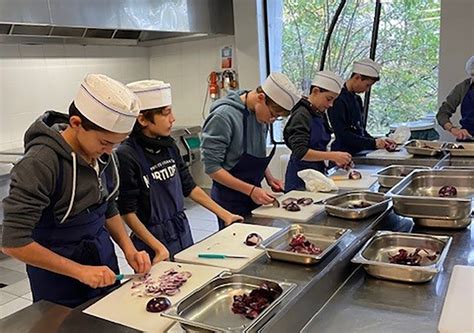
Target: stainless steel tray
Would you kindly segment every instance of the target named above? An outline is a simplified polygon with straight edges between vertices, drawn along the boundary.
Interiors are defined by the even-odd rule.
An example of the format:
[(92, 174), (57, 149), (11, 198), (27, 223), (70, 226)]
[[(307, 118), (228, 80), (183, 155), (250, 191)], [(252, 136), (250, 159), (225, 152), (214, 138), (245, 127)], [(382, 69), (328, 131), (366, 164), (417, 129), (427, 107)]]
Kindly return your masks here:
[(379, 184), (384, 187), (390, 188), (392, 187), (408, 175), (408, 174), (417, 169), (431, 169), (425, 166), (401, 165), (392, 165), (378, 171), (376, 174), (377, 175)]
[[(450, 152), (451, 156), (459, 156), (470, 157), (474, 157), (474, 143), (459, 142), (457, 143), (446, 143), (443, 145), (443, 149)], [(451, 148), (454, 146), (462, 146), (465, 148), (463, 149), (459, 149)]]
[[(472, 200), (474, 196), (474, 172), (467, 170), (415, 170), (392, 188), (386, 195), (392, 198), (395, 212), (400, 215), (412, 217), (415, 223), (424, 226), (430, 227), (453, 228), (463, 228), (469, 225), (471, 221)], [(451, 185), (456, 187), (458, 192), (458, 196), (453, 198), (442, 198), (438, 196), (438, 192), (441, 187), (446, 185)]]
[[(264, 241), (259, 246), (260, 248), (266, 250), (267, 256), (272, 259), (285, 261), (308, 265), (314, 264), (322, 260), (350, 231), (350, 229), (304, 224), (292, 224), (272, 236)], [(318, 247), (323, 251), (317, 255), (301, 254), (289, 251), (289, 244), (292, 238), (298, 234), (304, 234), (307, 239)]]
[[(325, 209), (328, 214), (334, 216), (346, 219), (363, 219), (384, 211), (388, 208), (390, 202), (390, 198), (385, 198), (384, 194), (375, 192), (363, 191), (356, 192), (348, 192), (325, 200)], [(350, 208), (350, 206), (361, 202), (366, 202), (370, 204), (370, 206), (365, 208)]]
[(443, 151), (442, 147), (444, 142), (433, 141), (423, 140), (409, 140), (404, 146), (408, 152), (415, 155), (434, 156), (442, 152)]
[(441, 167), (441, 170), (469, 170), (474, 171), (474, 165), (470, 166), (452, 166), (448, 165), (450, 166), (445, 166)]
[[(355, 263), (362, 264), (367, 273), (378, 278), (400, 281), (418, 283), (430, 281), (442, 268), (445, 259), (452, 241), (452, 237), (435, 235), (403, 233), (386, 231), (378, 231), (361, 249), (354, 257), (351, 262)], [(432, 263), (428, 260), (421, 266), (412, 266), (389, 263), (389, 255), (394, 255), (402, 248), (412, 253), (416, 248), (424, 248), (428, 250), (440, 252), (439, 256)]]
[[(246, 332), (257, 325), (261, 325), (264, 319), (281, 301), (292, 290), (296, 287), (296, 284), (260, 278), (246, 275), (224, 272), (219, 276), (210, 281), (208, 284), (194, 291), (162, 314), (162, 316), (175, 320), (185, 327), (193, 331), (206, 332)], [(262, 283), (267, 281), (279, 284), (283, 291), (281, 295), (274, 301), (256, 318), (252, 320), (247, 318), (242, 315), (233, 313), (231, 309), (234, 295), (248, 294), (254, 289), (258, 288)]]

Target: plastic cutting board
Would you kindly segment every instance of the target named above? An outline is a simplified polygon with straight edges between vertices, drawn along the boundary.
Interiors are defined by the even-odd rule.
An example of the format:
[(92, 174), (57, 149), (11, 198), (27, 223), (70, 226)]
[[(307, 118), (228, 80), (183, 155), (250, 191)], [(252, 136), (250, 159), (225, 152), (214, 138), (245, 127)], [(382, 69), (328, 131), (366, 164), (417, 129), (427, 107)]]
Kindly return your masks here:
[(368, 158), (381, 159), (400, 159), (400, 160), (412, 158), (414, 156), (413, 155), (407, 152), (406, 148), (402, 147), (400, 151), (394, 152), (389, 152), (385, 149), (379, 149), (369, 153), (365, 156)]
[[(252, 211), (252, 215), (256, 217), (273, 218), (282, 218), (298, 222), (306, 222), (314, 216), (324, 211), (324, 205), (316, 205), (312, 204), (304, 207), (301, 207), (301, 211), (295, 212), (290, 212), (281, 207), (277, 208), (270, 205), (268, 206), (263, 206), (259, 207)], [(323, 200), (332, 197), (336, 195), (336, 193), (326, 193), (303, 191), (291, 191), (278, 198), (280, 203), (287, 198), (293, 197), (297, 199), (301, 198), (306, 197), (312, 198), (315, 202)]]
[[(253, 232), (258, 233), (264, 240), (277, 232), (282, 228), (271, 227), (251, 224), (237, 223), (233, 224), (188, 248), (175, 255), (175, 261), (221, 267), (229, 269), (233, 272), (238, 272), (265, 253), (265, 251), (244, 244), (247, 235)], [(198, 253), (212, 253), (249, 256), (247, 258), (206, 259), (198, 257)]]
[(449, 284), (439, 323), (438, 328), (438, 333), (470, 333), (474, 332), (474, 267), (468, 266), (456, 265), (453, 270)]
[[(161, 317), (159, 313), (151, 313), (146, 311), (146, 304), (153, 297), (144, 297), (132, 296), (131, 291), (132, 281), (128, 281), (120, 287), (98, 301), (83, 311), (84, 313), (139, 330), (147, 332), (164, 332), (176, 322), (167, 318)], [(180, 292), (173, 296), (165, 296), (174, 304), (196, 289), (204, 285), (225, 270), (221, 268), (197, 266), (199, 265), (180, 264), (173, 262), (160, 262), (152, 267), (150, 272), (155, 279), (169, 269), (173, 268), (178, 271), (188, 271), (193, 274), (186, 283), (180, 288)]]
[(370, 188), (378, 179), (373, 175), (373, 170), (360, 170), (356, 168), (355, 170), (359, 171), (362, 175), (362, 179), (356, 180), (346, 179), (342, 180), (338, 178), (333, 180), (340, 190), (366, 190)]

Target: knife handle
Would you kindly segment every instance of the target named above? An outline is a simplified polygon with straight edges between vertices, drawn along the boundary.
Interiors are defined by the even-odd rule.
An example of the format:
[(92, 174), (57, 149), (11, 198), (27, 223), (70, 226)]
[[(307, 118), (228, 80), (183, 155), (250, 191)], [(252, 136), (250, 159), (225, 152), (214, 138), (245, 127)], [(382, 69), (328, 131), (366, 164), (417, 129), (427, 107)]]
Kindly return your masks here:
[(120, 281), (124, 278), (124, 274), (120, 274), (116, 275), (116, 281)]
[(225, 255), (221, 254), (203, 253), (198, 254), (199, 259), (200, 258), (215, 259), (225, 259), (226, 257)]

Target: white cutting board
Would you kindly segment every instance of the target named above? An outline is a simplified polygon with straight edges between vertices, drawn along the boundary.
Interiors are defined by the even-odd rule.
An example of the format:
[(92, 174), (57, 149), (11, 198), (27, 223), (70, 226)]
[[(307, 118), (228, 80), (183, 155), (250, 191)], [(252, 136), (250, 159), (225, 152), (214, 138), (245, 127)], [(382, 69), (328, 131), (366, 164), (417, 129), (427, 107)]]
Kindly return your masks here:
[(385, 149), (379, 149), (374, 151), (367, 154), (366, 153), (366, 157), (370, 158), (381, 159), (400, 159), (398, 160), (408, 159), (413, 157), (413, 154), (408, 153), (406, 149), (407, 148), (402, 147), (399, 151), (393, 152), (389, 152)]
[[(363, 178), (357, 180), (349, 179), (343, 179), (337, 178), (333, 179), (337, 187), (341, 190), (365, 190), (371, 187), (378, 179), (373, 175), (373, 170), (363, 170), (355, 169), (360, 172)], [(328, 177), (331, 178), (333, 177)]]
[[(132, 281), (129, 281), (98, 301), (83, 311), (84, 313), (133, 328), (141, 331), (150, 332), (164, 332), (176, 322), (167, 318), (161, 317), (160, 313), (151, 313), (146, 311), (146, 304), (153, 297), (140, 297), (131, 295), (131, 289)], [(180, 288), (180, 292), (173, 296), (167, 296), (173, 305), (196, 289), (204, 285), (225, 270), (221, 268), (208, 267), (170, 262), (160, 262), (152, 267), (150, 272), (155, 280), (166, 271), (172, 268), (178, 271), (188, 271), (193, 274), (185, 284)]]
[(453, 270), (449, 284), (447, 293), (438, 326), (438, 333), (470, 333), (474, 332), (474, 267), (467, 266), (456, 265)]
[[(324, 211), (324, 205), (316, 205), (312, 204), (307, 206), (300, 206), (302, 211), (294, 212), (288, 211), (281, 207), (277, 208), (271, 205), (265, 206), (261, 206), (252, 211), (252, 215), (257, 217), (274, 218), (282, 218), (298, 222), (305, 222), (314, 216)], [(295, 198), (297, 199), (305, 197), (311, 198), (316, 202), (335, 196), (338, 193), (327, 193), (303, 191), (290, 191), (277, 199), (280, 203), (287, 198)]]
[[(233, 224), (188, 248), (175, 255), (175, 261), (198, 264), (227, 268), (234, 272), (239, 271), (265, 253), (265, 251), (244, 244), (247, 235), (253, 232), (258, 233), (264, 240), (282, 229), (280, 228), (240, 223), (233, 223)], [(230, 254), (248, 256), (248, 258), (237, 258), (215, 259), (199, 258), (198, 253), (209, 253)]]

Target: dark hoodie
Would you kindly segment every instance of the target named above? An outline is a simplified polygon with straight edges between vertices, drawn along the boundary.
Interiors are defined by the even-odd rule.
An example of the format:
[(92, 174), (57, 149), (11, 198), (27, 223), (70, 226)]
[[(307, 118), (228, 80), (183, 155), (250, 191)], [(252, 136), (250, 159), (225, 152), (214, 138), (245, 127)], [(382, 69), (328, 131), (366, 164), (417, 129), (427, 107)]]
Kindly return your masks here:
[[(107, 218), (117, 215), (118, 211), (115, 202), (118, 186), (116, 159), (104, 154), (99, 160), (100, 173), (106, 172), (108, 177), (113, 177), (114, 189), (110, 196), (105, 185), (100, 190), (97, 173), (85, 160), (78, 155), (73, 153), (72, 149), (60, 134), (60, 130), (65, 129), (68, 123), (69, 115), (52, 111), (48, 111), (36, 120), (25, 133), (24, 141), (25, 147), (25, 155), (14, 167), (11, 172), (11, 182), (9, 195), (3, 200), (4, 212), (2, 247), (21, 247), (33, 242), (32, 231), (36, 223), (40, 220), (43, 210), (49, 206), (58, 180), (61, 160), (63, 173), (63, 180), (58, 201), (54, 205), (54, 210), (58, 219), (62, 220), (69, 208), (72, 197), (74, 197), (68, 217), (72, 217), (106, 200), (108, 201)], [(73, 190), (73, 181), (75, 177), (76, 185)]]
[[(243, 91), (235, 92), (231, 91), (226, 98), (221, 99), (215, 102), (211, 106), (210, 113), (203, 125), (201, 146), (202, 160), (204, 164), (206, 173), (210, 174), (215, 172), (222, 168), (229, 170), (233, 168), (238, 162), (243, 153), (243, 112), (247, 112), (245, 105), (240, 98)], [(259, 157), (266, 157), (266, 142), (268, 130), (268, 126), (258, 122), (254, 112), (248, 112), (247, 135), (247, 153)]]

